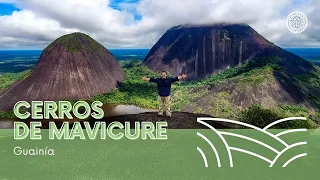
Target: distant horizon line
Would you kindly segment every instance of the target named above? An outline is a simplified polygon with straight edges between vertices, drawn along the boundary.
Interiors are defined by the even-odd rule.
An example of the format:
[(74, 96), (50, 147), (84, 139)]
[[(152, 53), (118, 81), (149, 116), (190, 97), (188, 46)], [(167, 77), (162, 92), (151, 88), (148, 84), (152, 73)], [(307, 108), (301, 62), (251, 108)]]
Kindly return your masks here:
[[(0, 51), (41, 51), (45, 49), (45, 48), (43, 49), (0, 49)], [(107, 48), (107, 50), (149, 50), (152, 48)], [(287, 49), (320, 49), (320, 47), (282, 47), (280, 48)]]
[[(149, 48), (108, 48), (104, 47), (108, 50), (149, 50), (153, 47)], [(45, 48), (41, 49), (0, 49), (0, 51), (41, 51), (45, 49)], [(278, 46), (284, 49), (320, 49), (320, 45), (319, 47), (305, 47), (307, 46), (303, 47), (284, 47)]]
[[(0, 51), (41, 51), (45, 49), (45, 48), (41, 49), (0, 49)], [(134, 50), (149, 50), (152, 48), (105, 48), (108, 50), (129, 50), (127, 49)]]

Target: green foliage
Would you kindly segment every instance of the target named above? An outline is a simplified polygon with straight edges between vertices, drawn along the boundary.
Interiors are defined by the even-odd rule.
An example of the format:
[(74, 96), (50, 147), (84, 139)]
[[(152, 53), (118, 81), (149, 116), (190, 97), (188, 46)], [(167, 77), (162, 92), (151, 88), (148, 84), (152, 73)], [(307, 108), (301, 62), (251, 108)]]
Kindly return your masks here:
[(128, 69), (134, 67), (135, 67), (141, 64), (141, 60), (122, 60), (120, 61), (119, 62), (120, 66), (123, 68)]
[(207, 77), (197, 81), (191, 81), (187, 83), (190, 87), (193, 87), (207, 85), (213, 84), (217, 82), (219, 82), (226, 79), (236, 76), (241, 71), (242, 67), (236, 67), (234, 68), (230, 68), (220, 73), (216, 74), (212, 76)]
[(120, 60), (120, 64), (121, 64), (125, 73), (125, 79), (124, 83), (120, 85), (118, 89), (110, 93), (107, 93), (96, 96), (90, 100), (98, 100), (104, 103), (125, 104), (137, 105), (138, 106), (150, 108), (157, 108), (157, 92), (156, 85), (153, 83), (146, 82), (141, 79), (143, 76), (152, 77), (158, 77), (161, 75), (156, 73), (144, 66), (139, 66), (140, 61), (129, 61), (125, 62)]
[(30, 75), (32, 71), (31, 70), (27, 70), (19, 73), (0, 73), (0, 92), (4, 90), (10, 86), (15, 82), (23, 79)]
[[(241, 112), (240, 119), (240, 121), (242, 121), (256, 126), (262, 128), (275, 121), (286, 117), (289, 117), (287, 113), (289, 113), (294, 116), (298, 114), (300, 114), (300, 112), (305, 112), (305, 110), (301, 107), (287, 106), (283, 106), (282, 110), (278, 111), (270, 109), (265, 109), (259, 105), (252, 105), (252, 106), (245, 110)], [(288, 129), (286, 128), (314, 128), (313, 122), (309, 119), (306, 121), (299, 120), (295, 121), (289, 121), (281, 123), (278, 124), (272, 127), (273, 128)]]
[(16, 118), (16, 116), (15, 116), (13, 111), (7, 111), (9, 112), (4, 111), (0, 111), (0, 117), (1, 119), (5, 119), (8, 118), (9, 119)]
[(306, 94), (306, 98), (311, 102), (315, 104), (319, 109), (320, 107), (320, 98), (316, 95), (314, 94), (318, 94), (320, 91), (319, 92), (320, 86), (320, 68), (315, 66), (315, 71), (310, 72), (305, 74), (299, 75), (294, 76), (294, 80), (302, 86), (304, 86), (311, 90)]
[(236, 108), (234, 108), (231, 102), (231, 98), (229, 93), (227, 92), (222, 91), (215, 94), (214, 94), (212, 99), (210, 99), (208, 108), (211, 115), (218, 117), (224, 118), (228, 118), (232, 119), (237, 118), (238, 113)]
[(279, 105), (280, 109), (278, 110), (284, 113), (282, 114), (284, 114), (289, 117), (289, 116), (293, 117), (294, 116), (298, 116), (305, 117), (309, 116), (309, 112), (306, 108), (301, 106), (285, 105)]
[(279, 113), (283, 115), (285, 117), (307, 117), (308, 119), (308, 121), (312, 127), (312, 128), (316, 128), (319, 126), (320, 118), (320, 112), (314, 112), (310, 111), (305, 107), (301, 106), (285, 105), (279, 105), (279, 110), (278, 108)]
[[(315, 118), (316, 116), (315, 122), (318, 122), (318, 125), (320, 122), (320, 111), (318, 112), (316, 112)], [(320, 126), (320, 125), (319, 125), (319, 126)]]
[(190, 93), (189, 92), (189, 88), (188, 88), (182, 83), (176, 83), (176, 84), (172, 86), (172, 102), (173, 104), (172, 109), (176, 111), (178, 111), (190, 102), (188, 101), (195, 95)]
[(276, 63), (276, 57), (272, 57), (270, 58), (257, 58), (247, 62), (244, 64), (240, 66), (236, 67), (232, 67), (222, 72), (202, 79), (197, 81), (191, 81), (186, 84), (190, 87), (193, 87), (206, 85), (210, 85), (232, 78), (240, 78), (242, 84), (239, 85), (244, 86), (250, 85), (259, 84), (269, 80), (269, 81), (273, 81), (272, 72), (275, 70), (281, 70), (280, 66)]
[(81, 33), (73, 33), (71, 34), (65, 35), (60, 37), (50, 44), (50, 45), (42, 52), (47, 53), (49, 49), (55, 46), (62, 46), (66, 48), (69, 52), (75, 53), (79, 51), (79, 50), (83, 48), (82, 42), (86, 42), (86, 49), (89, 51), (98, 51), (106, 49), (104, 47), (89, 36), (85, 34)]
[(300, 75), (295, 76), (296, 79), (305, 85), (311, 87), (320, 89), (320, 72), (319, 68), (316, 68), (316, 70), (312, 72), (306, 74)]
[(282, 118), (278, 115), (278, 114), (268, 109), (263, 109), (261, 106), (257, 105), (252, 105), (252, 106), (245, 110), (241, 112), (240, 121), (245, 122), (252, 125), (262, 128), (275, 121)]
[(242, 89), (247, 88), (252, 88), (253, 86), (261, 84), (265, 82), (273, 82), (275, 81), (274, 77), (272, 73), (274, 69), (270, 66), (265, 66), (265, 67), (254, 69), (250, 71), (244, 73), (238, 76), (239, 80), (239, 81), (237, 84), (238, 88)]

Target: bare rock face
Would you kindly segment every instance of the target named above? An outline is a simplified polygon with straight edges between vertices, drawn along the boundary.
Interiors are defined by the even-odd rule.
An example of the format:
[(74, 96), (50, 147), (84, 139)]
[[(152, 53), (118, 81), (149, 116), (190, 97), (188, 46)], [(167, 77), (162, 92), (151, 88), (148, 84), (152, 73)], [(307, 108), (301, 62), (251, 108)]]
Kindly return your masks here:
[(182, 25), (174, 27), (168, 30), (152, 48), (145, 59), (143, 64), (156, 71), (166, 70), (175, 75), (183, 73), (187, 73), (190, 79), (197, 79), (205, 77), (209, 75), (217, 73), (230, 67), (237, 66), (246, 61), (263, 54), (265, 49), (277, 47), (264, 38), (248, 25), (240, 24), (214, 24), (212, 25)]
[(53, 42), (43, 51), (35, 68), (31, 75), (21, 81), (14, 84), (0, 96), (0, 110), (8, 110), (12, 109), (15, 103), (22, 100), (28, 101), (43, 100), (71, 100), (86, 99), (101, 93), (109, 92), (116, 88), (119, 82), (123, 82), (123, 77), (124, 75), (119, 64), (110, 52), (89, 36), (81, 33), (73, 33), (59, 38)]

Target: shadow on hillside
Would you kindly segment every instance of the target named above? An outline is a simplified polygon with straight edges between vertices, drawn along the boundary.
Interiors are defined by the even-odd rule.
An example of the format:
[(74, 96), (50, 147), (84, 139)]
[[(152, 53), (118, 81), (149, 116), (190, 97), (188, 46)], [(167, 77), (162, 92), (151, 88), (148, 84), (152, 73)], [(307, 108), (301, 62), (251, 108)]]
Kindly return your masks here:
[(295, 80), (291, 77), (288, 76), (283, 73), (277, 72), (279, 71), (274, 71), (273, 74), (276, 79), (284, 90), (288, 93), (293, 100), (297, 102), (295, 103), (301, 103), (303, 102), (305, 97), (304, 98), (304, 93), (301, 87), (300, 87), (294, 82), (297, 80)]
[[(308, 84), (304, 85), (300, 82), (292, 75), (290, 75), (276, 71), (273, 72), (274, 76), (281, 86), (281, 87), (287, 91), (291, 98), (298, 103), (306, 103), (306, 102), (312, 107), (318, 109), (320, 109), (320, 90), (314, 87), (313, 88), (311, 84)], [(303, 81), (305, 81), (305, 83), (307, 83), (310, 77), (306, 77)]]

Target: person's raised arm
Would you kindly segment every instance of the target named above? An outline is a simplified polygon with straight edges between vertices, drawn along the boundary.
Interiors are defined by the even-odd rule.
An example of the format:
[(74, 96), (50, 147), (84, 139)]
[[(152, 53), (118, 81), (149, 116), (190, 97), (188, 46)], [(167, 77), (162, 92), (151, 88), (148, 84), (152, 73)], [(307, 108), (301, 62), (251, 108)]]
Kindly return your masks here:
[(142, 78), (143, 81), (150, 81), (150, 78), (148, 78), (144, 76)]
[(186, 73), (185, 75), (184, 73), (183, 75), (175, 77), (176, 78), (172, 78), (171, 82), (173, 83), (174, 82), (180, 81), (182, 79), (186, 79), (187, 77)]
[(185, 79), (187, 78), (187, 75), (185, 74), (180, 75), (182, 76), (178, 76), (178, 80)]

